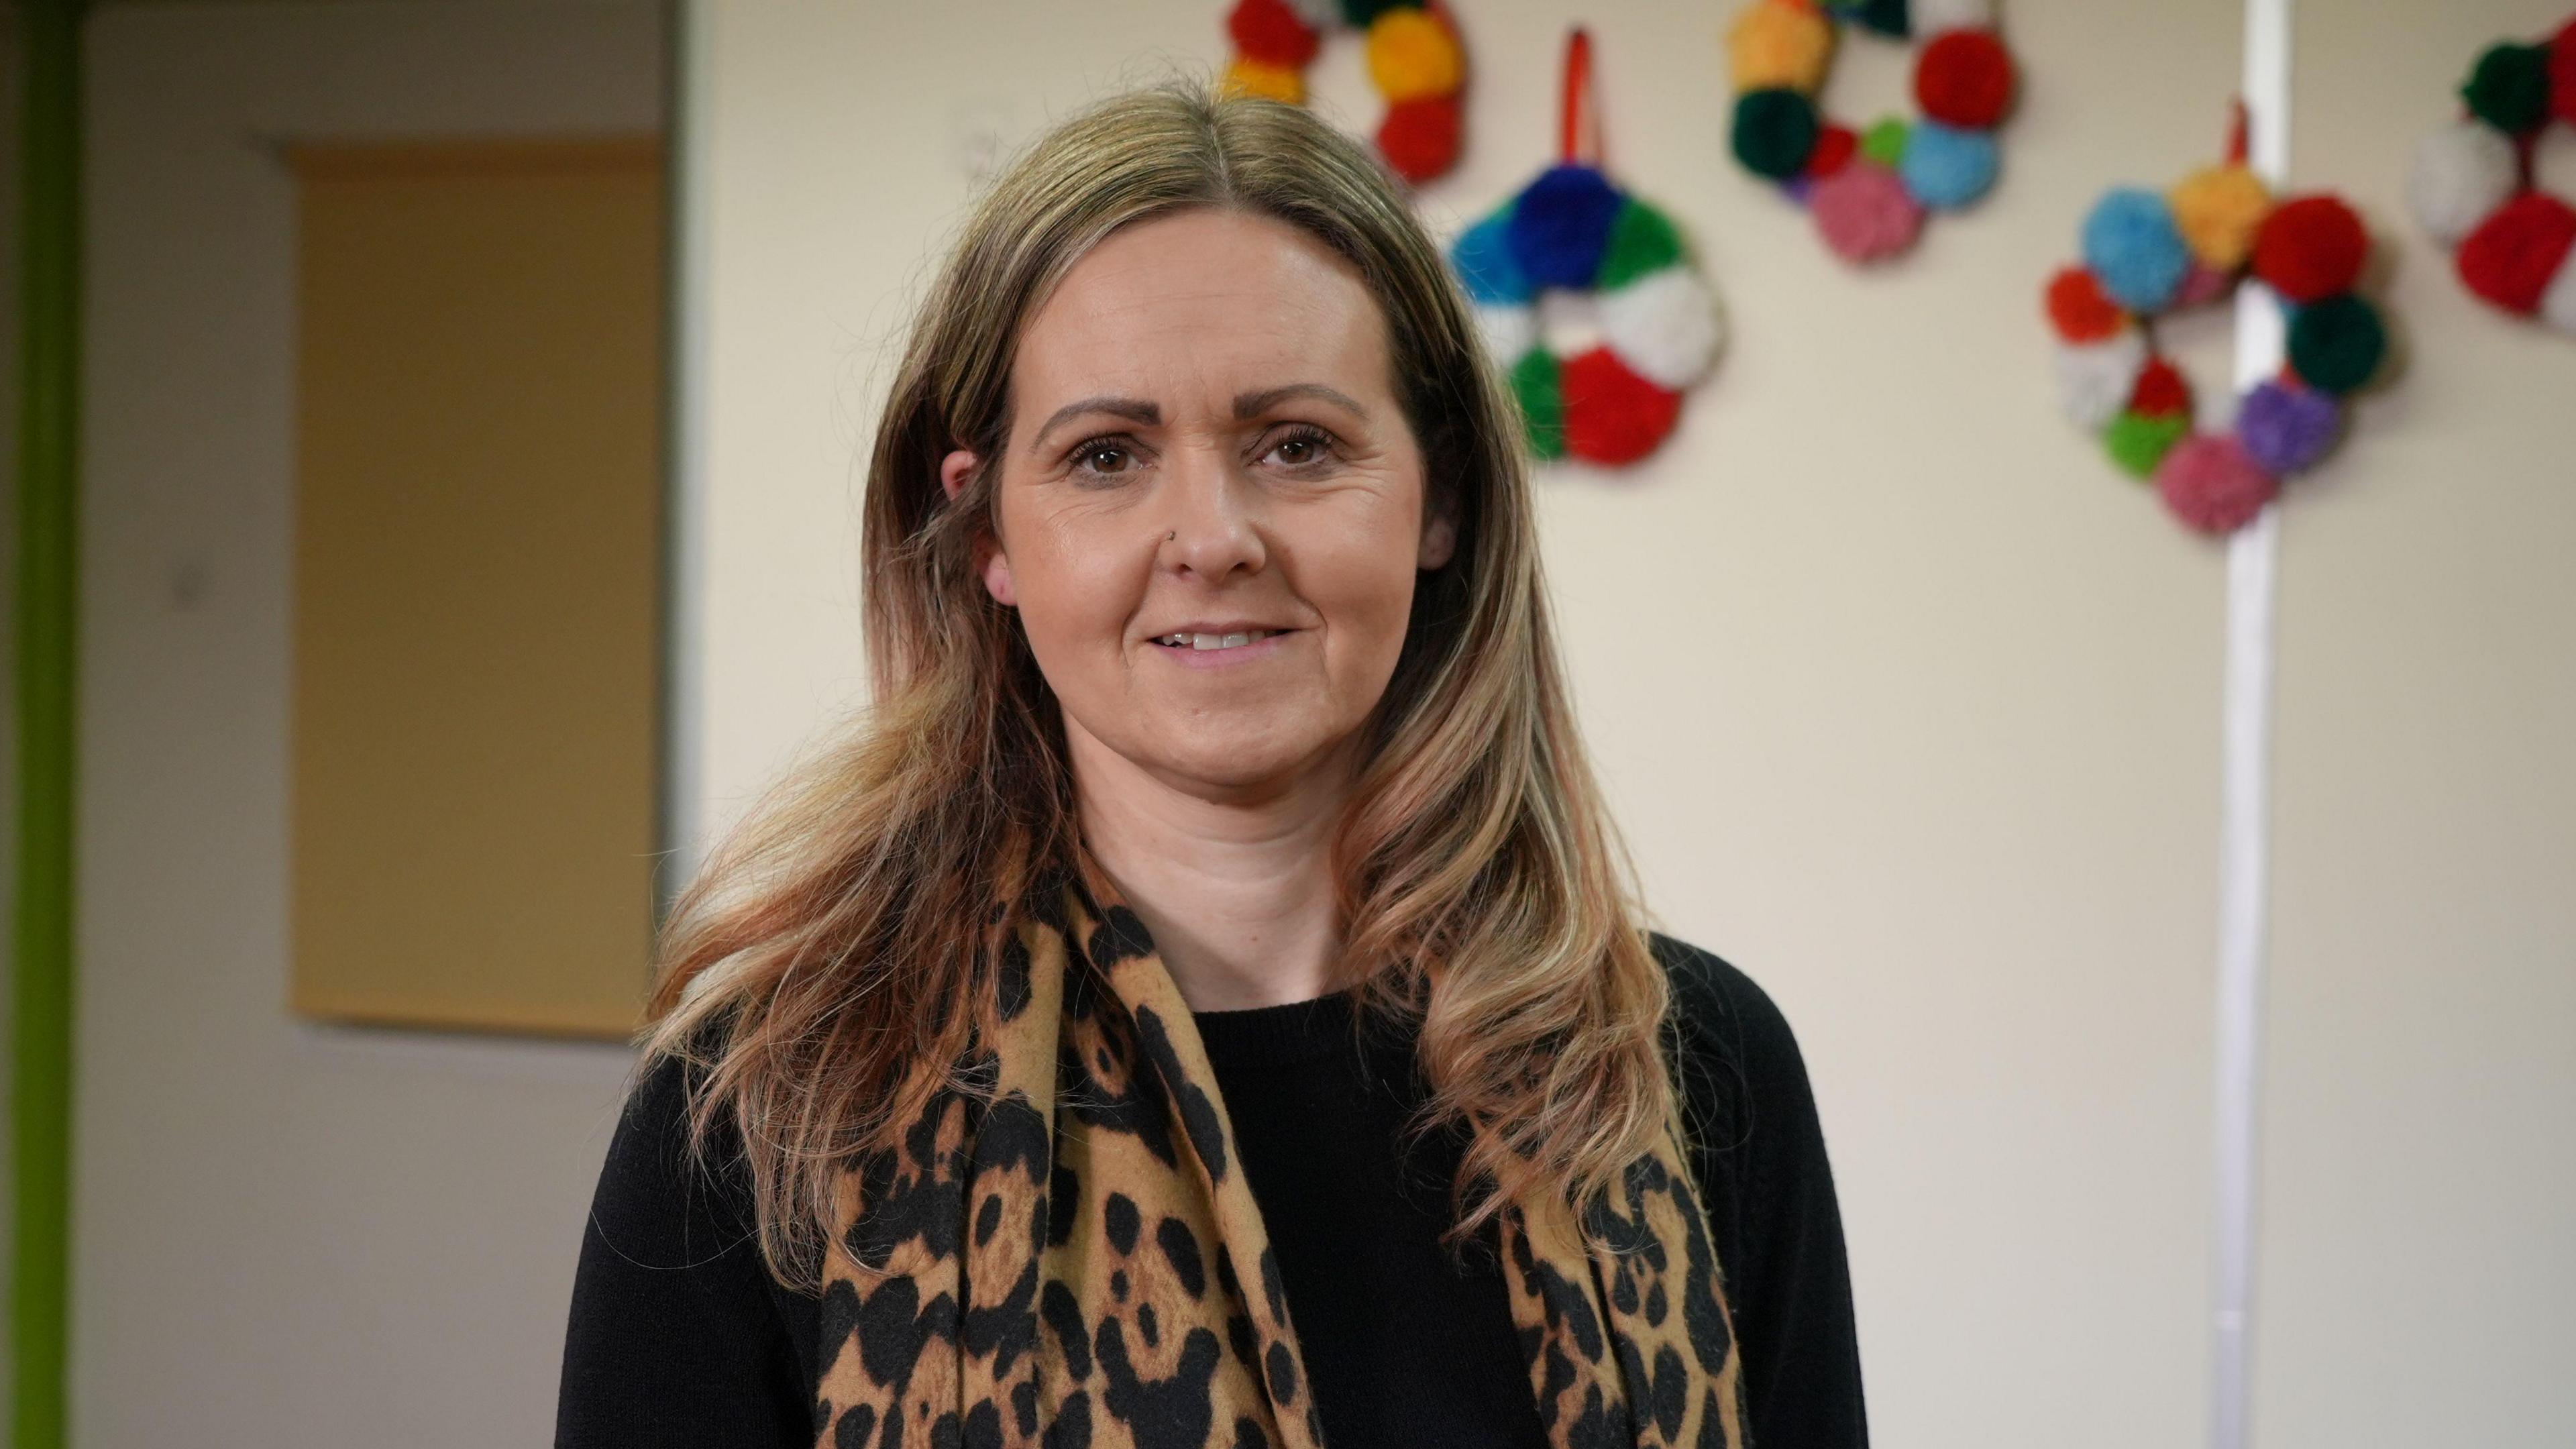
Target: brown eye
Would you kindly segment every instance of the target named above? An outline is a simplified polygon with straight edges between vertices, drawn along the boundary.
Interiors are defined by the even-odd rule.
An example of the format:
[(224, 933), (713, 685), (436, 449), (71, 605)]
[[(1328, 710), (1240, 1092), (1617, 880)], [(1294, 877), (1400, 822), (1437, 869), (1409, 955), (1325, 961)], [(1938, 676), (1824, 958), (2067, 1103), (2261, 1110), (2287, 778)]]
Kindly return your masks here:
[(1124, 446), (1114, 443), (1102, 442), (1086, 445), (1075, 454), (1074, 462), (1078, 468), (1097, 473), (1117, 473), (1125, 470), (1130, 458), (1128, 450)]
[(1272, 445), (1270, 456), (1283, 466), (1291, 468), (1305, 468), (1323, 462), (1331, 455), (1331, 438), (1318, 430), (1307, 428), (1290, 432), (1278, 438)]

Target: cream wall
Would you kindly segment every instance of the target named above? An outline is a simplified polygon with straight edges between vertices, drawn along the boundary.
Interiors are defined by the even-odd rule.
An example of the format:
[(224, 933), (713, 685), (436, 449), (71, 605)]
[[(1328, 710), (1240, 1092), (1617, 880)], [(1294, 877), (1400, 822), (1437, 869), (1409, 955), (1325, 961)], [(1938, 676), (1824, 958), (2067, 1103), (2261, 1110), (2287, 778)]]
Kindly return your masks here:
[(564, 1317), (583, 1220), (629, 1058), (623, 1050), (311, 1028), (287, 1017), (286, 793), (294, 354), (294, 190), (269, 142), (393, 136), (637, 132), (661, 121), (661, 19), (652, 3), (110, 5), (90, 23), (80, 952), (72, 1431), (81, 1446), (518, 1446), (549, 1440)]
[[(1719, 7), (1629, 1), (1590, 6), (1614, 170), (1685, 220), (1736, 321), (1732, 351), (1653, 466), (1610, 478), (1561, 471), (1544, 480), (1547, 555), (1590, 739), (1668, 926), (1748, 968), (1788, 1010), (1814, 1072), (1845, 1197), (1873, 1417), (1884, 1444), (2167, 1446), (2199, 1438), (2204, 1420), (2222, 550), (2183, 535), (2052, 412), (2036, 292), (2101, 188), (2168, 181), (2215, 157), (2240, 69), (2241, 9), (2227, 0), (2126, 7), (2024, 0), (2008, 23), (2031, 74), (1998, 194), (1894, 270), (1854, 277), (1725, 156)], [(2514, 331), (2463, 299), (2396, 207), (2404, 153), (2487, 38), (2543, 28), (2551, 3), (2311, 0), (2302, 19), (2293, 172), (2352, 192), (2403, 251), (2395, 297), (2416, 362), (2402, 389), (2370, 400), (2350, 452), (2291, 505), (2283, 567), (2278, 949), (2258, 1396), (2264, 1444), (2399, 1444), (2474, 1424), (2462, 1442), (2545, 1444), (2576, 1422), (2576, 1252), (2564, 1228), (2576, 1124), (2576, 923), (2569, 920), (2576, 634), (2566, 557), (2576, 343)], [(703, 642), (684, 761), (703, 824), (721, 823), (858, 684), (855, 481), (909, 302), (961, 208), (975, 160), (1117, 83), (1219, 59), (1221, 4), (1191, 0), (1094, 7), (986, 0), (908, 6), (762, 2), (698, 6), (694, 114), (702, 315), (689, 608)], [(1549, 158), (1562, 6), (1464, 6), (1474, 73), (1467, 165), (1422, 198), (1444, 233), (1499, 200)], [(1860, 116), (1900, 102), (1901, 51), (1868, 43), (1844, 58), (1832, 103)], [(1327, 99), (1374, 118), (1350, 41), (1318, 73)], [(2180, 339), (2210, 388), (2224, 388), (2226, 328), (2208, 323)]]

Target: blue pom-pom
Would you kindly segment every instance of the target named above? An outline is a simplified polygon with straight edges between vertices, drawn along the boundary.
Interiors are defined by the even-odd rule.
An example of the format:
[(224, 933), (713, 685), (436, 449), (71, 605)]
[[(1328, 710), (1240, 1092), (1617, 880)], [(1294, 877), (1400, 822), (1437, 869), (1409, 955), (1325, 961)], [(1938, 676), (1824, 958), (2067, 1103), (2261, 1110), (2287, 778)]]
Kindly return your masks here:
[(1516, 199), (1505, 227), (1509, 248), (1524, 277), (1540, 287), (1588, 289), (1601, 262), (1622, 195), (1596, 168), (1561, 164), (1539, 175)]
[(2134, 313), (2152, 314), (2171, 302), (2191, 268), (2193, 257), (2162, 195), (2138, 188), (2121, 188), (2106, 194), (2082, 223), (2081, 248), (2086, 265), (2113, 299)]
[(1927, 209), (1952, 209), (1967, 206), (1991, 189), (1999, 170), (1999, 146), (1991, 132), (1960, 129), (1925, 118), (1913, 124), (1898, 170), (1909, 193)]
[(1513, 210), (1508, 204), (1460, 234), (1452, 243), (1450, 259), (1470, 300), (1482, 305), (1519, 306), (1531, 300), (1534, 290), (1512, 253), (1507, 233)]

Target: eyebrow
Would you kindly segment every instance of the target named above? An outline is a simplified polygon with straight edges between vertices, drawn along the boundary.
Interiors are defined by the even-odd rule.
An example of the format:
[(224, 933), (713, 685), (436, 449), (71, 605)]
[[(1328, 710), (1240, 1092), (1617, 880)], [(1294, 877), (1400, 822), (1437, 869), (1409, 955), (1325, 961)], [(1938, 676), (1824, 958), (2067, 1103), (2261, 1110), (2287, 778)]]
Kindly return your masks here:
[(1041, 446), (1049, 435), (1067, 421), (1089, 414), (1106, 414), (1147, 426), (1159, 425), (1161, 418), (1159, 407), (1151, 401), (1111, 396), (1094, 396), (1070, 403), (1053, 412), (1032, 437), (1032, 448)]
[(1239, 394), (1232, 402), (1236, 420), (1247, 420), (1291, 398), (1308, 397), (1321, 399), (1336, 404), (1364, 420), (1369, 418), (1368, 410), (1348, 395), (1321, 383), (1304, 382), (1286, 385)]

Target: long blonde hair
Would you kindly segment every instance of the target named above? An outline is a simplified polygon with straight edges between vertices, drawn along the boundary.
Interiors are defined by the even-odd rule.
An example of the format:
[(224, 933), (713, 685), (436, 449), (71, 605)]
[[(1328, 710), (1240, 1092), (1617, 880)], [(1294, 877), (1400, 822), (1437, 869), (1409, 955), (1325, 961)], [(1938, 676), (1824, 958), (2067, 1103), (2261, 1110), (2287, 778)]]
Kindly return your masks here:
[(1406, 639), (1333, 846), (1345, 981), (1360, 985), (1364, 1010), (1417, 1022), (1428, 1119), (1477, 1126), (1460, 1173), (1456, 1236), (1473, 1232), (1506, 1201), (1549, 1192), (1579, 1204), (1610, 1185), (1669, 1122), (1674, 1092), (1660, 1046), (1668, 992), (1579, 740), (1550, 626), (1516, 414), (1437, 250), (1373, 156), (1302, 109), (1177, 83), (1118, 96), (1054, 127), (985, 194), (919, 311), (876, 436), (864, 497), (865, 623), (874, 702), (851, 732), (775, 788), (714, 854), (677, 902), (664, 928), (643, 1059), (687, 1058), (699, 1084), (691, 1124), (700, 1147), (725, 1113), (740, 1130), (771, 1271), (809, 1286), (833, 1227), (833, 1179), (855, 1153), (885, 1146), (941, 1086), (975, 1090), (954, 1069), (979, 1029), (980, 977), (1033, 891), (1075, 869), (1081, 852), (1058, 707), (1011, 611), (989, 599), (972, 568), (975, 540), (994, 526), (991, 467), (947, 498), (939, 465), (954, 447), (996, 459), (1010, 422), (1009, 374), (1019, 329), (1075, 263), (1117, 229), (1191, 208), (1236, 208), (1302, 228), (1355, 266), (1385, 312), (1402, 403), (1423, 451), (1426, 486), (1459, 531), (1452, 562), (1419, 576)]

